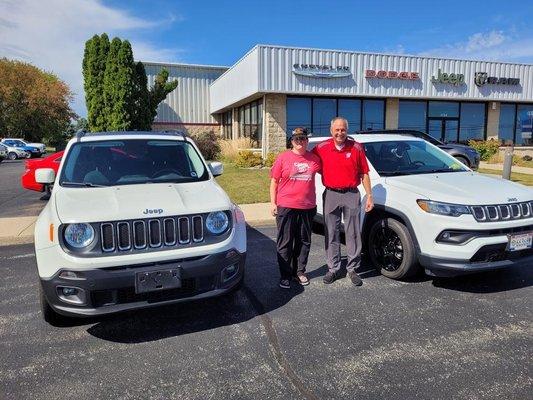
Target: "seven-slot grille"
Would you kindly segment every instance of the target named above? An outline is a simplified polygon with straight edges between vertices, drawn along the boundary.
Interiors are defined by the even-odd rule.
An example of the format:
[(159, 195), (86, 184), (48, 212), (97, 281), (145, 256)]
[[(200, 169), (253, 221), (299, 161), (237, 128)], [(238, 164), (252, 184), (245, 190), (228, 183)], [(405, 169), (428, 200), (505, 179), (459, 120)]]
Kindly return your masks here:
[(488, 222), (513, 220), (533, 217), (533, 201), (529, 202), (525, 202), (482, 206), (470, 206), (472, 214), (478, 222)]
[(204, 240), (203, 219), (202, 215), (196, 215), (192, 216), (188, 216), (157, 218), (142, 220), (112, 222), (105, 222), (100, 225), (100, 229), (101, 247), (104, 252), (127, 251), (133, 249), (138, 250), (150, 248), (168, 247), (178, 245), (201, 242)]

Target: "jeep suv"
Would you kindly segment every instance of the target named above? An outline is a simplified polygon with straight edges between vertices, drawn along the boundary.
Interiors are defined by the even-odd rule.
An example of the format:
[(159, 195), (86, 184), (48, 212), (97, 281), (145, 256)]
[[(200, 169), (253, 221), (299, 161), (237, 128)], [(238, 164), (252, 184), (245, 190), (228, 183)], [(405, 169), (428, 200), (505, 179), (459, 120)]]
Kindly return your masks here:
[[(521, 263), (524, 267), (533, 265), (533, 189), (500, 178), (487, 176), (474, 172), (448, 154), (423, 139), (402, 135), (372, 133), (351, 136), (364, 145), (370, 169), (375, 209), (366, 215), (362, 210), (362, 223), (363, 241), (372, 264), (385, 276), (396, 279), (404, 278), (414, 274), (422, 267), (429, 276), (450, 276), (505, 267)], [(322, 193), (323, 187), (320, 177), (316, 179), (317, 193)], [(322, 196), (317, 196), (319, 214), (322, 208)], [(364, 189), (361, 184), (362, 204), (366, 201)], [(321, 138), (312, 138), (311, 143), (315, 145)]]
[(222, 164), (214, 162), (207, 164), (191, 139), (183, 134), (166, 132), (109, 132), (92, 134), (80, 133), (68, 143), (56, 177), (53, 168), (36, 169), (36, 181), (45, 184), (54, 183), (54, 189), (48, 203), (38, 218), (35, 229), (35, 248), (40, 284), (40, 300), (44, 319), (54, 325), (65, 316), (90, 316), (220, 295), (235, 290), (243, 280), (246, 250), (246, 236), (244, 216), (241, 210), (233, 204), (213, 178), (222, 173)]

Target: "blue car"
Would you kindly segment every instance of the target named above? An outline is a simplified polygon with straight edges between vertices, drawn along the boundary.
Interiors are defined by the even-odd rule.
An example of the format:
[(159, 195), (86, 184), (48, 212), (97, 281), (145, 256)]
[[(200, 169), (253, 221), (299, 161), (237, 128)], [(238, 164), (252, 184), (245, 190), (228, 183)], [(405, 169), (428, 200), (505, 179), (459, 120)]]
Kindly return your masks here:
[(1, 143), (8, 147), (17, 148), (24, 151), (29, 154), (32, 158), (35, 157), (41, 157), (42, 153), (40, 149), (37, 147), (27, 145), (26, 143), (21, 140), (15, 139), (4, 139)]

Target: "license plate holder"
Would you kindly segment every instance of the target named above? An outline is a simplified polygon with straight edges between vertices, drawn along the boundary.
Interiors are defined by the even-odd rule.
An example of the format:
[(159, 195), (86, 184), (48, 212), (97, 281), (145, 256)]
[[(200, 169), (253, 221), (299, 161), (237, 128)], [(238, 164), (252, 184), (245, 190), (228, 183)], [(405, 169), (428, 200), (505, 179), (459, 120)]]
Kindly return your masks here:
[(179, 267), (177, 268), (171, 268), (152, 271), (145, 271), (136, 273), (135, 282), (135, 290), (137, 294), (142, 293), (152, 292), (170, 289), (179, 288), (182, 286), (181, 281), (181, 271)]
[(526, 233), (509, 235), (508, 250), (512, 252), (517, 251), (528, 249), (532, 248), (533, 238), (533, 232)]

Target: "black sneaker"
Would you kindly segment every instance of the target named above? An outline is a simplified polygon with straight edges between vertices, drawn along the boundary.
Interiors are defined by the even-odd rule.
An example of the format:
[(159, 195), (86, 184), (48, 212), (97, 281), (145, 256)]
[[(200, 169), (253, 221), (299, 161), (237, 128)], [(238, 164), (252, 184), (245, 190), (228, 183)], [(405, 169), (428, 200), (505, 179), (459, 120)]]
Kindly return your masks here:
[(329, 272), (329, 270), (323, 278), (323, 282), (326, 284), (330, 284), (334, 282), (337, 278), (336, 274), (333, 272)]
[(355, 286), (361, 286), (363, 283), (362, 279), (359, 276), (356, 272), (348, 272), (347, 275), (351, 281)]
[(290, 280), (286, 279), (281, 279), (279, 283), (279, 287), (285, 289), (290, 289)]

